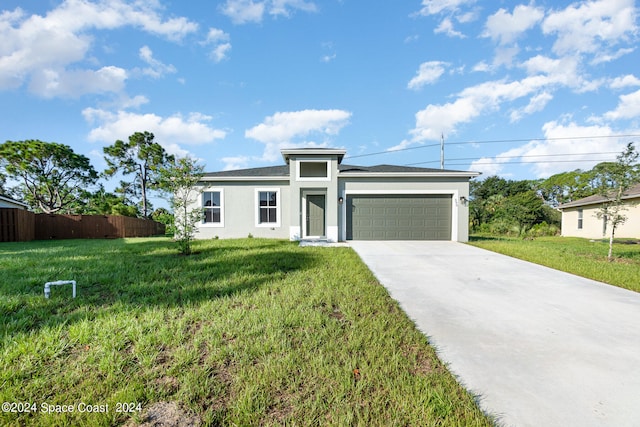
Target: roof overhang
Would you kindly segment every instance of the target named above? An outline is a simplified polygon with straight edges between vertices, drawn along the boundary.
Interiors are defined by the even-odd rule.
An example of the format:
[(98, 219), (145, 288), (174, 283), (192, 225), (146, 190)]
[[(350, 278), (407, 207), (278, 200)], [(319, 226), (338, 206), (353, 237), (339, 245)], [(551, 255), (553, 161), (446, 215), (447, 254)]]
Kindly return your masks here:
[(29, 205), (23, 202), (18, 201), (7, 196), (1, 195), (0, 196), (0, 200), (14, 204), (22, 206), (25, 208), (28, 208), (29, 206)]
[(298, 149), (282, 149), (281, 152), (283, 158), (286, 163), (289, 164), (290, 158), (293, 157), (319, 157), (336, 156), (339, 163), (341, 163), (347, 150), (342, 149), (316, 148), (300, 148)]
[(203, 176), (200, 180), (200, 182), (219, 182), (223, 181), (228, 182), (237, 181), (235, 182), (248, 181), (289, 181), (289, 176), (217, 176), (211, 177)]
[(342, 178), (352, 177), (359, 178), (367, 178), (371, 177), (380, 178), (418, 178), (422, 177), (427, 178), (472, 178), (481, 175), (481, 173), (477, 172), (449, 171), (447, 172), (421, 172), (417, 173), (413, 172), (338, 172), (338, 176)]

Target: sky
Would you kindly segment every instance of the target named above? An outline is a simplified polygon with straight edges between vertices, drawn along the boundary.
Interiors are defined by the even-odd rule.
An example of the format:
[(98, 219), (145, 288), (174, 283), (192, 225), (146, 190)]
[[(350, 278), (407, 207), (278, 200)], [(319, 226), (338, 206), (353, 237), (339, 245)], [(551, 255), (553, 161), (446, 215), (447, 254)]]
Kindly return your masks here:
[(170, 154), (198, 158), (208, 172), (283, 164), (280, 148), (327, 147), (347, 149), (344, 163), (359, 165), (390, 164), (440, 168), (440, 143), (445, 140), (445, 169), (470, 170), (512, 179), (536, 179), (614, 159), (630, 141), (640, 146), (640, 68), (638, 8), (634, 0), (553, 1), (405, 0), (228, 0), (224, 1), (180, 0), (1, 0), (0, 7), (0, 141), (36, 139), (65, 144), (89, 158), (98, 171), (106, 169), (102, 148), (139, 131), (149, 131)]

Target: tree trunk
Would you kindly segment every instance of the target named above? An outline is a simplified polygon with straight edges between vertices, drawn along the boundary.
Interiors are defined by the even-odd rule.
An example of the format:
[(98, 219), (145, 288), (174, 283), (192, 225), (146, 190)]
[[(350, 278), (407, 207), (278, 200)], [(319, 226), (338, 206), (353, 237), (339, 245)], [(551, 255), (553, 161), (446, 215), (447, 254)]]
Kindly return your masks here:
[(615, 224), (612, 224), (611, 235), (609, 241), (609, 247), (608, 258), (608, 262), (612, 262), (613, 260), (612, 252), (613, 248), (614, 237), (616, 226)]

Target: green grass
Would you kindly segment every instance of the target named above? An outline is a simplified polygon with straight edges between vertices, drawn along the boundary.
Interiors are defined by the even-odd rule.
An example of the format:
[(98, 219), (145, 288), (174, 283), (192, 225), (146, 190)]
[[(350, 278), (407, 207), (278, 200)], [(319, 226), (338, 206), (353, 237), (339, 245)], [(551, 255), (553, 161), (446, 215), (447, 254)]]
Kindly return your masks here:
[[(436, 357), (434, 350), (350, 248), (301, 248), (287, 241), (257, 239), (196, 241), (192, 257), (177, 256), (174, 245), (167, 238), (57, 241), (0, 244), (0, 337), (0, 401), (36, 403), (38, 413), (0, 413), (0, 425), (136, 425), (156, 402), (177, 403), (182, 411), (198, 418), (205, 425), (233, 425), (484, 426), (492, 423)], [(77, 411), (79, 403), (110, 406), (107, 413), (42, 414), (42, 405), (73, 405)], [(65, 279), (78, 281), (78, 297), (72, 300), (70, 286), (54, 287), (50, 300), (43, 297), (44, 282)], [(118, 402), (139, 402), (143, 411), (130, 414), (115, 412)]]
[(469, 244), (479, 247), (550, 267), (634, 291), (640, 292), (640, 244), (635, 241), (621, 240), (615, 243), (613, 252), (615, 258), (612, 262), (608, 262), (607, 257), (609, 245), (607, 241), (591, 241), (587, 239), (564, 237), (540, 237), (533, 240), (525, 240), (518, 238), (477, 235), (471, 237)]

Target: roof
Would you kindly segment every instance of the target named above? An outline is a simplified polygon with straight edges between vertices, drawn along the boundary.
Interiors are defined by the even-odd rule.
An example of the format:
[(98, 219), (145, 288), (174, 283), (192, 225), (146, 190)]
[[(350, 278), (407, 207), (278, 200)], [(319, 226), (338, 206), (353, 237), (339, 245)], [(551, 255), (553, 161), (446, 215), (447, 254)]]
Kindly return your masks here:
[[(372, 166), (359, 166), (342, 164), (338, 166), (340, 176), (409, 176), (466, 176), (468, 177), (480, 175), (475, 172), (470, 172), (405, 166), (389, 165), (385, 164)], [(204, 173), (203, 178), (204, 181), (225, 180), (245, 180), (249, 179), (264, 180), (271, 180), (288, 178), (290, 173), (288, 164), (280, 166), (274, 166), (234, 170)]]
[(25, 203), (12, 198), (6, 195), (2, 194), (0, 194), (0, 200), (4, 200), (4, 201), (12, 203), (23, 206), (28, 209), (28, 205)]
[(311, 155), (314, 156), (337, 156), (338, 163), (341, 163), (343, 158), (347, 151), (343, 149), (323, 148), (297, 148), (295, 149), (282, 149), (281, 153), (286, 163), (289, 164), (289, 160), (291, 156), (307, 156)]
[(289, 166), (285, 165), (280, 166), (275, 166), (243, 169), (215, 172), (205, 173), (202, 177), (208, 178), (244, 177), (248, 178), (253, 177), (259, 178), (264, 177), (289, 177)]
[(436, 173), (459, 172), (459, 171), (440, 169), (405, 166), (382, 164), (383, 165), (367, 166), (339, 165), (339, 171), (344, 174), (365, 172), (374, 173)]
[(475, 177), (481, 173), (463, 171), (392, 165), (358, 166), (340, 164), (346, 152), (344, 149), (321, 148), (298, 148), (294, 149), (282, 149), (281, 153), (287, 165), (283, 165), (205, 173), (202, 181), (229, 180), (245, 181), (250, 180), (281, 180), (290, 176), (289, 159), (293, 156), (316, 158), (337, 157), (339, 176), (360, 177), (423, 177), (428, 176), (451, 177)]
[[(590, 205), (603, 203), (610, 199), (599, 194), (596, 194), (560, 205), (557, 209), (561, 209), (575, 207)], [(622, 199), (624, 200), (636, 198), (640, 198), (640, 182), (630, 188), (623, 194)]]

